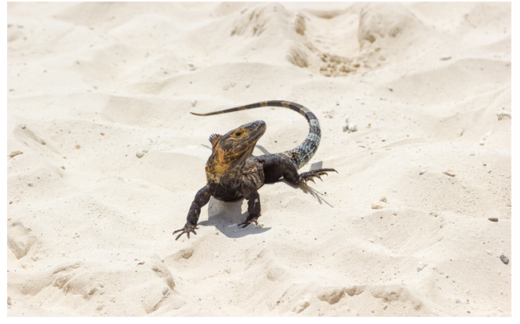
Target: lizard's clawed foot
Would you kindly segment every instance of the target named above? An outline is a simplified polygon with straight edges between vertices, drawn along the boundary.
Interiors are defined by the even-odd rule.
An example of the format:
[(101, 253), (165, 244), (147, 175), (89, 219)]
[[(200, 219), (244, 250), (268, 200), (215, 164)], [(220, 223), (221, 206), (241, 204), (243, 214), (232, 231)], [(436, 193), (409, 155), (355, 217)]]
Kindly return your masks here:
[(259, 218), (257, 217), (253, 217), (255, 218), (248, 219), (244, 222), (238, 225), (238, 226), (242, 226), (242, 228), (244, 228), (251, 224), (252, 223), (256, 223), (254, 224), (258, 225), (257, 219)]
[(186, 233), (189, 240), (190, 236), (190, 232), (192, 232), (196, 235), (195, 229), (198, 229), (197, 225), (192, 225), (187, 223), (184, 228), (177, 230), (172, 233), (172, 235), (174, 235), (179, 232), (181, 232), (176, 238), (177, 241), (182, 235)]
[(305, 172), (301, 174), (300, 175), (301, 180), (307, 182), (310, 180), (310, 181), (314, 182), (313, 177), (316, 177), (323, 181), (321, 178), (321, 175), (328, 175), (327, 171), (328, 172), (334, 172), (339, 173), (334, 169), (320, 169), (316, 170), (312, 170), (308, 172)]

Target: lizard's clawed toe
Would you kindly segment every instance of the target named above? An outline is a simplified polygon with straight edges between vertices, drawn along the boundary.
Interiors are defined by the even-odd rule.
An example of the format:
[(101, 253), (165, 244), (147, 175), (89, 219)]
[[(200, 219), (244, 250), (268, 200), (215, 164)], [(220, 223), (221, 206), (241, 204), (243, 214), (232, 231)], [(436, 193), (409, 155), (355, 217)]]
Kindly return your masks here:
[(244, 228), (251, 224), (252, 223), (256, 223), (254, 224), (258, 225), (257, 219), (255, 217), (254, 219), (248, 220), (247, 220), (244, 222), (238, 225), (238, 226), (242, 226), (242, 228)]
[(172, 233), (172, 235), (174, 235), (179, 232), (181, 233), (176, 237), (175, 241), (176, 240), (178, 240), (182, 235), (186, 233), (189, 240), (190, 236), (190, 232), (194, 233), (196, 235), (195, 229), (198, 229), (197, 225), (186, 224), (184, 228), (177, 230)]
[(315, 182), (313, 179), (314, 176), (322, 181), (324, 180), (320, 177), (323, 175), (327, 175), (328, 177), (328, 173), (326, 172), (338, 172), (334, 169), (319, 169), (317, 170), (312, 170), (301, 174), (301, 179), (306, 182), (311, 181), (315, 183)]

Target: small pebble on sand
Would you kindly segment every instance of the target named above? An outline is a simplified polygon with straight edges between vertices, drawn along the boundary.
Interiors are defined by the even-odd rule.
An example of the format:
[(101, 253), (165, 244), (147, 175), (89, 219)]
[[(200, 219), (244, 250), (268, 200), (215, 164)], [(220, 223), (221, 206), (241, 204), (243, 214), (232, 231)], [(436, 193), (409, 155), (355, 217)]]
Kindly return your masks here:
[(346, 118), (346, 124), (347, 125), (343, 126), (343, 132), (355, 132), (359, 129), (357, 129), (357, 124), (354, 123), (350, 121), (349, 120), (350, 116), (349, 118)]
[(23, 152), (19, 151), (15, 151), (11, 153), (7, 156), (10, 157), (11, 157), (11, 158), (17, 155), (23, 154)]
[(500, 120), (504, 118), (504, 117), (508, 117), (511, 118), (511, 113), (509, 112), (503, 111), (499, 111), (497, 114), (498, 120)]
[(383, 207), (383, 206), (377, 203), (373, 203), (372, 205), (372, 209), (382, 209)]
[(508, 256), (507, 258), (505, 255), (501, 255), (500, 258), (500, 259), (504, 264), (508, 264), (509, 262)]
[(418, 272), (422, 270), (423, 268), (427, 266), (427, 264), (422, 262), (418, 262), (417, 269)]

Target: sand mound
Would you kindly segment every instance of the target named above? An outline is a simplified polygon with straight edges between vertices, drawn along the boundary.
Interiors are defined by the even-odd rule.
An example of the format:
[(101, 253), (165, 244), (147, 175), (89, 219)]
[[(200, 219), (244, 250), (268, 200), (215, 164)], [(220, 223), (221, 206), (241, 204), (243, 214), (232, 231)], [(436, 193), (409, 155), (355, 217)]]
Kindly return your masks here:
[[(97, 250), (95, 254), (83, 250), (82, 256), (92, 255), (81, 260), (73, 260), (62, 262), (57, 265), (49, 264), (46, 269), (30, 271), (23, 275), (13, 274), (10, 279), (10, 285), (23, 295), (28, 296), (38, 295), (46, 301), (39, 306), (43, 308), (60, 306), (66, 303), (77, 309), (78, 313), (71, 313), (65, 310), (58, 311), (58, 315), (80, 315), (87, 316), (94, 313), (101, 315), (124, 316), (142, 316), (158, 310), (164, 302), (177, 304), (176, 308), (186, 307), (186, 300), (178, 295), (175, 291), (175, 283), (172, 275), (168, 269), (158, 257), (145, 251), (130, 250), (117, 252), (111, 251)], [(139, 307), (128, 309), (119, 307), (123, 304), (139, 305)]]

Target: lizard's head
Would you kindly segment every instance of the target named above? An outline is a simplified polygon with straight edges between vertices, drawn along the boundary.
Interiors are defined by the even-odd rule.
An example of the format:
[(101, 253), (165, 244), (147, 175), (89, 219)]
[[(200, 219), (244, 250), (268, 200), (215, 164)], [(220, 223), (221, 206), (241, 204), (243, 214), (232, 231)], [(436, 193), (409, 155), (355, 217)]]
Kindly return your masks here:
[(257, 142), (266, 130), (266, 125), (264, 121), (256, 121), (241, 126), (228, 132), (224, 135), (213, 134), (209, 137), (213, 148), (212, 153), (206, 165), (206, 173), (215, 174), (237, 171), (241, 170), (251, 155)]

